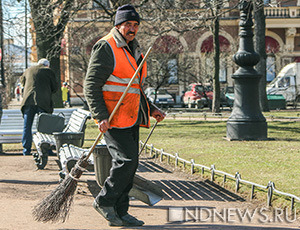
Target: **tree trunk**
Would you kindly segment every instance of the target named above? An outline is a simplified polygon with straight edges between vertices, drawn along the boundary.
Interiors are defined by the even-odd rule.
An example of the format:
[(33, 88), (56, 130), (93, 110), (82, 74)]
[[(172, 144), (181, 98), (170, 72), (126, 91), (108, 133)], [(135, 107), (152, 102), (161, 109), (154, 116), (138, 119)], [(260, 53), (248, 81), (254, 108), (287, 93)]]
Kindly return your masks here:
[(68, 22), (72, 5), (74, 1), (72, 0), (67, 1), (63, 1), (59, 4), (56, 4), (55, 2), (43, 0), (29, 0), (30, 8), (36, 36), (37, 55), (38, 59), (47, 58), (50, 62), (50, 68), (55, 72), (57, 83), (58, 90), (53, 96), (54, 107), (63, 107), (62, 99), (61, 86), (60, 62), (61, 44), (65, 27)]
[(220, 53), (219, 34), (219, 19), (218, 15), (217, 15), (214, 21), (213, 26), (213, 34), (214, 54), (214, 67), (213, 86), (213, 92), (212, 111), (214, 113), (219, 113), (220, 111), (220, 86), (219, 77), (220, 63), (219, 65), (220, 59)]
[(266, 88), (266, 60), (265, 39), (265, 30), (266, 28), (264, 10), (264, 1), (262, 0), (257, 0), (255, 6), (254, 14), (255, 24), (254, 32), (255, 34), (255, 50), (260, 56), (260, 61), (256, 66), (257, 71), (262, 75), (259, 85), (259, 97), (260, 107), (262, 111), (269, 111), (268, 101), (267, 97)]

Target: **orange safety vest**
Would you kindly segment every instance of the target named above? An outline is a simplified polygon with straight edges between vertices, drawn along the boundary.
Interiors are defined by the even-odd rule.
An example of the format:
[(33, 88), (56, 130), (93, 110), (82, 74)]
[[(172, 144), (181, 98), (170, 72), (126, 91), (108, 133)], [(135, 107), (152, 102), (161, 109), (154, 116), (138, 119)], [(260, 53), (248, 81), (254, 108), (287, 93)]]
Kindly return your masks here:
[[(112, 34), (108, 34), (100, 40), (106, 40), (111, 47), (113, 52), (115, 63), (114, 69), (111, 75), (110, 75), (102, 89), (103, 93), (103, 97), (108, 111), (110, 115), (126, 88), (138, 67), (136, 61), (127, 50), (123, 47), (118, 48)], [(140, 105), (140, 99), (141, 87), (145, 78), (147, 74), (147, 66), (145, 62), (141, 72), (137, 76), (121, 104), (111, 120), (110, 125), (113, 127), (122, 128), (126, 128), (134, 126), (138, 118), (139, 111)], [(139, 125), (145, 127), (150, 127), (150, 119), (148, 119), (148, 123), (149, 124)], [(148, 118), (150, 117), (150, 110), (147, 102), (148, 112)], [(146, 96), (143, 94), (144, 98)]]

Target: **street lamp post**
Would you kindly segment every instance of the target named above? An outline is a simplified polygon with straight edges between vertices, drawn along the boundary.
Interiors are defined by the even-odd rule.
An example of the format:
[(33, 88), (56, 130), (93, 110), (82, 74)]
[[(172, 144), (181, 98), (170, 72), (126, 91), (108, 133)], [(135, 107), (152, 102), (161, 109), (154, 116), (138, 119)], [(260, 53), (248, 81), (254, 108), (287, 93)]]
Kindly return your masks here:
[[(4, 70), (3, 55), (4, 57), (3, 44), (3, 17), (2, 4), (2, 0), (0, 0), (0, 50), (1, 54), (0, 65), (1, 70), (0, 73), (1, 74), (0, 79), (0, 121), (1, 123), (2, 114), (3, 100), (3, 96), (5, 96), (5, 83)], [(0, 150), (2, 153), (2, 145), (0, 145)]]
[(27, 0), (25, 0), (25, 69), (29, 68), (28, 67), (28, 55), (27, 48), (28, 44), (26, 43), (28, 43), (28, 39), (27, 26)]
[(3, 34), (3, 17), (2, 4), (2, 0), (0, 0), (0, 41), (1, 57), (0, 64), (1, 70), (1, 74), (0, 87), (5, 87), (5, 83), (4, 68), (4, 64), (3, 62), (4, 58), (3, 43), (4, 39)]
[(251, 0), (241, 0), (239, 5), (240, 13), (240, 34), (239, 49), (233, 57), (235, 63), (241, 67), (231, 76), (234, 80), (234, 94), (235, 92), (234, 106), (231, 114), (227, 122), (227, 139), (232, 140), (262, 140), (267, 139), (267, 122), (261, 111), (259, 104), (259, 82), (262, 76), (253, 68), (260, 60), (259, 54), (254, 51), (252, 25), (253, 27), (252, 14), (253, 4)]

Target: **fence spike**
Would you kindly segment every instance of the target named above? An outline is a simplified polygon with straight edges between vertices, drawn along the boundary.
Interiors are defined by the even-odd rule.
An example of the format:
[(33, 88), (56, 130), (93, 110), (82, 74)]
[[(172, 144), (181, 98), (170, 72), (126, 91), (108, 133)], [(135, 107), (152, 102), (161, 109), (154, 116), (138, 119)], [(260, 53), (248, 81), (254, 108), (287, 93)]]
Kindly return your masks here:
[(193, 158), (192, 160), (191, 158), (191, 174), (194, 174), (194, 163), (195, 163)]
[(178, 153), (175, 153), (175, 166), (177, 169), (178, 163)]
[(152, 157), (153, 152), (154, 148), (153, 144), (151, 144), (150, 151), (150, 157)]
[(294, 209), (294, 203), (295, 205), (294, 197), (292, 197), (291, 200), (291, 213)]
[(235, 176), (236, 180), (236, 194), (239, 190), (240, 184), (241, 174), (240, 176), (239, 172), (236, 172)]
[(269, 182), (267, 186), (268, 190), (267, 195), (267, 205), (269, 208), (272, 204), (272, 202), (273, 190), (275, 189), (275, 185), (274, 182), (270, 181)]
[(251, 195), (250, 199), (253, 200), (254, 196), (254, 192), (255, 186), (253, 184), (251, 187)]
[(223, 187), (225, 187), (226, 179), (227, 178), (226, 175), (224, 175), (223, 180)]
[(160, 156), (160, 162), (163, 162), (163, 158), (164, 152), (162, 148), (160, 152), (161, 153)]
[(215, 169), (216, 169), (215, 166), (216, 165), (211, 165), (211, 181), (214, 181)]

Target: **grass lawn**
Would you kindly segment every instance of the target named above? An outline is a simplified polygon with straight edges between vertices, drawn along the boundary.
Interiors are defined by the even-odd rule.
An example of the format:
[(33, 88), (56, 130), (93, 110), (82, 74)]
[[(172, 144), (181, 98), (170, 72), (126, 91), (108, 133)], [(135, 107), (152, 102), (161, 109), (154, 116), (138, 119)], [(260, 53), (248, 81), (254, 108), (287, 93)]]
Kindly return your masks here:
[[(284, 192), (294, 194), (300, 198), (300, 122), (286, 121), (268, 121), (268, 137), (275, 140), (261, 141), (228, 141), (223, 138), (226, 136), (226, 118), (222, 121), (186, 120), (180, 120), (180, 118), (175, 119), (166, 119), (157, 126), (148, 143), (159, 149), (163, 148), (165, 152), (172, 154), (178, 153), (180, 157), (187, 160), (194, 159), (196, 163), (207, 166), (215, 165), (216, 169), (232, 174), (239, 172), (243, 179), (266, 186), (269, 181), (273, 181), (277, 189)], [(95, 138), (97, 130), (93, 124), (89, 123), (86, 138)], [(270, 113), (266, 115), (297, 117), (298, 112), (281, 114), (277, 110), (274, 114)], [(150, 130), (150, 129), (141, 128), (140, 140), (145, 140)], [(265, 200), (266, 193), (261, 194)], [(92, 142), (84, 144), (89, 146)], [(151, 124), (154, 124), (154, 120), (151, 120)], [(249, 188), (246, 189), (250, 192)]]
[[(273, 138), (276, 140), (264, 141), (228, 141), (223, 139), (226, 135), (226, 121), (206, 121), (170, 119), (165, 119), (163, 122), (159, 123), (148, 143), (153, 145), (157, 148), (163, 148), (165, 152), (173, 154), (178, 153), (179, 156), (187, 160), (194, 159), (196, 163), (208, 166), (214, 164), (217, 169), (233, 174), (238, 171), (241, 174), (243, 179), (265, 185), (270, 181), (274, 182), (277, 189), (300, 196), (300, 122), (282, 122), (276, 121), (272, 122), (268, 122), (268, 138)], [(150, 130), (141, 128), (140, 140), (145, 140)], [(92, 138), (93, 132), (87, 132), (86, 138)], [(96, 129), (94, 125), (89, 123), (89, 126), (94, 126), (93, 130)], [(150, 121), (153, 125), (154, 120)]]

